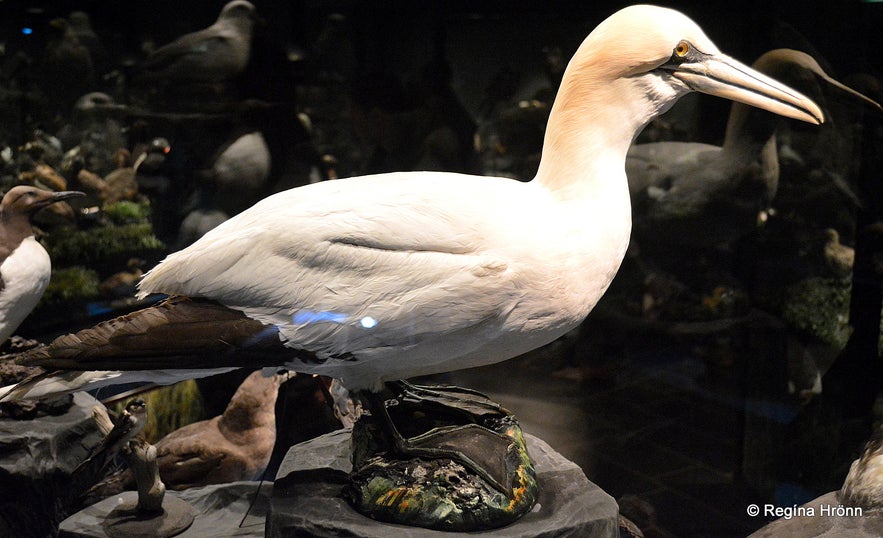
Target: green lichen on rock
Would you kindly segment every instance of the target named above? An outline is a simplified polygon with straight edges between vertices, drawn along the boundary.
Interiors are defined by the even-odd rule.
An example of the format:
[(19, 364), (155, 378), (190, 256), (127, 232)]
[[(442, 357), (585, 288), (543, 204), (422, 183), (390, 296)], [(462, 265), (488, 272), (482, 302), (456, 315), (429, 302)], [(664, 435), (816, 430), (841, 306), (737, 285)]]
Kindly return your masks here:
[(108, 205), (103, 208), (103, 212), (113, 224), (118, 225), (137, 223), (145, 223), (149, 221), (150, 213), (150, 206), (147, 200), (139, 202), (123, 201)]
[(791, 286), (786, 290), (782, 312), (783, 317), (791, 326), (828, 344), (841, 348), (846, 345), (850, 332), (848, 321), (851, 286), (849, 280), (822, 278), (808, 278)]
[(166, 247), (153, 233), (151, 223), (135, 223), (131, 224), (100, 226), (85, 230), (59, 231), (46, 238), (45, 243), (55, 265), (62, 266), (78, 264), (93, 266), (111, 263), (117, 266), (124, 266), (127, 259), (132, 256), (149, 257), (153, 254), (160, 254)]
[(99, 297), (99, 275), (93, 270), (79, 266), (74, 266), (52, 271), (50, 281), (37, 308), (54, 307), (74, 303), (84, 303)]

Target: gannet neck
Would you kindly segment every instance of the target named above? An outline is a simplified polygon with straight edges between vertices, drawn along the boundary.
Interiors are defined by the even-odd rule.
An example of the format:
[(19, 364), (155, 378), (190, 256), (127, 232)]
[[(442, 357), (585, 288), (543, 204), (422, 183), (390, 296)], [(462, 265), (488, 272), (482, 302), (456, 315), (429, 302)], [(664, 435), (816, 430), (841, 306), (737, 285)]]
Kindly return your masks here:
[(536, 181), (550, 190), (558, 192), (582, 191), (598, 182), (625, 181), (624, 163), (627, 151), (637, 134), (661, 109), (661, 103), (647, 94), (640, 79), (619, 78), (607, 81), (592, 79), (575, 69), (566, 74), (551, 112), (546, 131), (542, 155)]
[[(634, 6), (622, 10), (599, 25), (583, 42), (569, 63), (551, 111), (545, 135), (541, 161), (535, 181), (554, 192), (591, 192), (599, 182), (619, 181), (626, 182), (624, 167), (626, 153), (634, 139), (647, 123), (673, 105), (689, 88), (663, 71), (655, 69), (671, 56), (671, 41), (639, 26), (648, 6)], [(682, 22), (683, 16), (669, 10), (651, 7), (653, 15)]]

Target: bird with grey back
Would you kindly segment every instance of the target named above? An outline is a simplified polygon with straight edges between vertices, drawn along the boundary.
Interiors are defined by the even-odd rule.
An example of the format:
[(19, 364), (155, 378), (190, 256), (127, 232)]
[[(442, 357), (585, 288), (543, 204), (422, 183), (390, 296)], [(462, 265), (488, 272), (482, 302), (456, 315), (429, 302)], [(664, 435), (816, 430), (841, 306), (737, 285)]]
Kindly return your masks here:
[(252, 36), (255, 18), (255, 7), (247, 0), (235, 0), (226, 4), (214, 24), (202, 30), (184, 35), (154, 51), (139, 68), (136, 78), (146, 81), (213, 83), (227, 81), (239, 75), (246, 67), (250, 57)]

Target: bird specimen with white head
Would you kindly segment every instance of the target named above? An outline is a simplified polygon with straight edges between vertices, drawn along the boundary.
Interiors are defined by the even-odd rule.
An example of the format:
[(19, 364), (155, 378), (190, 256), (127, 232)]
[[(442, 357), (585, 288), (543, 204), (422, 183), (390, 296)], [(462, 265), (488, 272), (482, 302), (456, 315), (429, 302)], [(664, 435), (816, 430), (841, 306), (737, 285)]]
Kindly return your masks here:
[(270, 196), (159, 263), (140, 283), (140, 295), (162, 293), (172, 296), (163, 303), (58, 339), (44, 348), (24, 355), (19, 362), (46, 367), (50, 374), (14, 388), (7, 398), (36, 397), (50, 392), (139, 380), (165, 382), (242, 366), (276, 366), (338, 378), (350, 389), (377, 390), (389, 381), (498, 362), (544, 345), (577, 326), (601, 298), (620, 266), (630, 235), (630, 201), (624, 166), (627, 149), (644, 126), (689, 91), (699, 91), (751, 104), (779, 114), (817, 124), (823, 121), (822, 111), (808, 98), (722, 54), (693, 21), (674, 10), (640, 4), (619, 11), (600, 24), (576, 51), (565, 73), (548, 122), (540, 167), (534, 181), (523, 183), (504, 178), (421, 172), (392, 173), (307, 185)]

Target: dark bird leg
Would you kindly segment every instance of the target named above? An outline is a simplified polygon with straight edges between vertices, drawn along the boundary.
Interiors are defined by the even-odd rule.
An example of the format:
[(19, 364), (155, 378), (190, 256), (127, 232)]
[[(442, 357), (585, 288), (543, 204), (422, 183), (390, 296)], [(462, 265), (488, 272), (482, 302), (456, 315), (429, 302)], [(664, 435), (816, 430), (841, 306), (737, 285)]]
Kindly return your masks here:
[(391, 444), (391, 450), (404, 457), (421, 457), (433, 459), (447, 458), (459, 463), (505, 495), (510, 495), (513, 487), (504, 485), (512, 480), (507, 477), (506, 457), (514, 445), (513, 439), (492, 430), (485, 425), (508, 415), (503, 408), (480, 393), (464, 388), (445, 386), (430, 387), (414, 385), (404, 381), (386, 383), (386, 390), (380, 393), (365, 392), (360, 396), (367, 401), (376, 422)]

